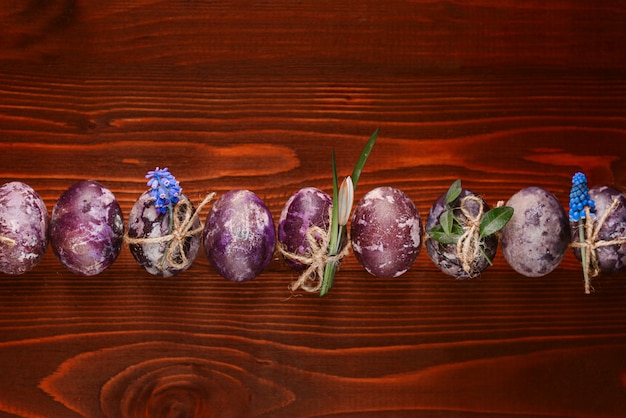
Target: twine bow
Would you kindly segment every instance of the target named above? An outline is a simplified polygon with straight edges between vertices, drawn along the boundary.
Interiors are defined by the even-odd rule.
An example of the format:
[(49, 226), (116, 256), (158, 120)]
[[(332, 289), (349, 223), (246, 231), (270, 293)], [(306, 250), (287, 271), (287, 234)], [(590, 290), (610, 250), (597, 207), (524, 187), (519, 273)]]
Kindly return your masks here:
[(349, 250), (349, 245), (345, 245), (343, 249), (338, 253), (334, 255), (329, 255), (328, 250), (330, 239), (330, 232), (317, 226), (312, 226), (307, 230), (305, 238), (311, 250), (308, 253), (303, 255), (288, 251), (286, 247), (280, 242), (278, 246), (278, 251), (285, 257), (308, 266), (300, 275), (297, 280), (291, 283), (289, 287), (291, 291), (295, 291), (300, 288), (308, 292), (318, 292), (321, 288), (324, 271), (326, 265), (331, 262), (340, 262), (342, 258), (348, 254)]
[[(473, 195), (468, 195), (461, 200), (460, 210), (466, 219), (466, 224), (464, 227), (464, 232), (459, 238), (457, 242), (457, 257), (461, 262), (463, 270), (469, 275), (473, 276), (473, 265), (475, 261), (481, 254), (480, 225), (484, 213), (483, 208), (483, 202), (480, 197)], [(475, 216), (468, 208), (468, 202), (475, 202), (478, 208), (478, 212)]]
[(193, 228), (194, 223), (198, 217), (201, 210), (207, 204), (215, 197), (215, 193), (209, 193), (194, 211), (192, 205), (188, 199), (181, 199), (175, 206), (172, 214), (173, 220), (173, 227), (171, 233), (159, 237), (133, 238), (126, 235), (125, 239), (128, 244), (156, 244), (165, 243), (167, 244), (164, 255), (161, 261), (158, 265), (159, 270), (163, 270), (166, 264), (176, 269), (181, 269), (187, 266), (189, 261), (185, 253), (184, 246), (187, 238), (192, 237), (203, 231), (204, 226), (201, 220), (199, 227)]
[(581, 257), (584, 261), (583, 268), (586, 273), (585, 278), (585, 294), (591, 293), (592, 289), (590, 282), (590, 278), (595, 277), (600, 273), (600, 268), (596, 249), (602, 247), (614, 245), (626, 244), (626, 237), (623, 237), (611, 240), (598, 240), (598, 236), (601, 229), (610, 214), (616, 209), (620, 202), (616, 196), (610, 206), (598, 220), (593, 219), (588, 206), (585, 207), (585, 240), (582, 242), (573, 242), (572, 246), (578, 248), (585, 252), (586, 257)]

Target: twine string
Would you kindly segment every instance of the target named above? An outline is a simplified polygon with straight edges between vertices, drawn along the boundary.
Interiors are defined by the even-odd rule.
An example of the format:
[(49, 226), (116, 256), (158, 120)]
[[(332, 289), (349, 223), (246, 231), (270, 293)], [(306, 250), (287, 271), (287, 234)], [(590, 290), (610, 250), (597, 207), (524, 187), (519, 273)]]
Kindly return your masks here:
[(302, 255), (290, 251), (281, 243), (277, 245), (278, 250), (284, 257), (308, 266), (295, 281), (290, 284), (289, 288), (293, 292), (299, 289), (312, 293), (320, 290), (324, 273), (325, 266), (329, 263), (338, 263), (349, 253), (349, 245), (346, 244), (340, 252), (334, 255), (327, 254), (331, 237), (330, 234), (330, 228), (326, 230), (318, 226), (312, 225), (307, 231), (305, 237), (310, 249), (308, 253)]
[[(456, 254), (461, 264), (464, 271), (471, 276), (473, 273), (473, 265), (475, 261), (481, 254), (480, 229), (480, 224), (484, 214), (483, 207), (483, 202), (480, 197), (473, 195), (468, 195), (461, 200), (460, 209), (466, 220), (463, 233), (457, 242)], [(475, 216), (469, 209), (468, 206), (469, 202), (475, 202), (478, 208), (478, 212)]]
[(141, 245), (146, 244), (158, 244), (167, 243), (164, 256), (158, 267), (161, 271), (167, 265), (175, 269), (181, 269), (187, 266), (189, 260), (185, 252), (184, 246), (187, 239), (202, 232), (204, 228), (202, 220), (197, 228), (193, 228), (193, 225), (198, 218), (201, 211), (215, 196), (214, 191), (205, 197), (195, 210), (188, 199), (181, 199), (175, 206), (172, 214), (173, 218), (173, 227), (171, 232), (166, 235), (158, 237), (135, 238), (125, 235), (125, 242), (130, 245), (137, 244)]

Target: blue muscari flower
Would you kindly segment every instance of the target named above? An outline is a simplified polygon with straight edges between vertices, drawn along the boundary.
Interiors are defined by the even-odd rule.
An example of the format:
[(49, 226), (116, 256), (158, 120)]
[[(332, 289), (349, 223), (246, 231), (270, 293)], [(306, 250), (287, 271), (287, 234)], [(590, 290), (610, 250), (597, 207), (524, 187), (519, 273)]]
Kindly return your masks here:
[(570, 221), (576, 222), (586, 217), (585, 207), (589, 207), (589, 212), (595, 212), (595, 202), (590, 198), (589, 193), (586, 176), (582, 173), (578, 172), (572, 177), (572, 188), (570, 193), (569, 216)]
[(156, 167), (154, 171), (149, 171), (145, 177), (148, 179), (147, 186), (150, 187), (150, 194), (155, 200), (154, 204), (157, 212), (162, 214), (166, 213), (170, 205), (175, 205), (179, 200), (182, 189), (179, 183), (169, 171), (167, 167), (162, 169)]

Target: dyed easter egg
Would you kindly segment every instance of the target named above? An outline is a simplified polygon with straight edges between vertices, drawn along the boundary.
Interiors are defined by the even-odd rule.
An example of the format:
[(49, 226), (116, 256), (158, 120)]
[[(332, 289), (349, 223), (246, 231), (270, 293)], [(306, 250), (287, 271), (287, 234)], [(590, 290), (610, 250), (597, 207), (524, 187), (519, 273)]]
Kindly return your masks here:
[(397, 277), (403, 274), (412, 266), (420, 251), (422, 240), (422, 225), (419, 213), (411, 199), (402, 191), (391, 187), (378, 187), (367, 193), (355, 206), (351, 222), (351, 239), (353, 252), (361, 265), (371, 274), (378, 277)]
[(247, 281), (259, 275), (268, 265), (272, 258), (276, 243), (275, 226), (270, 212), (264, 202), (255, 194), (248, 190), (231, 190), (220, 197), (214, 204), (207, 218), (203, 235), (205, 252), (211, 264), (220, 275), (229, 280), (237, 282)]
[[(307, 237), (312, 227), (318, 227), (325, 232), (329, 227), (329, 211), (332, 207), (332, 199), (325, 192), (313, 187), (308, 187), (300, 190), (290, 197), (283, 207), (278, 223), (277, 239), (286, 252), (301, 256), (308, 256), (311, 252), (311, 246)], [(288, 266), (297, 271), (302, 271), (308, 266), (292, 258), (284, 257)], [(317, 243), (321, 245), (321, 236), (314, 234)]]
[[(200, 248), (202, 236), (201, 231), (194, 234), (186, 233), (181, 245), (175, 245), (176, 241), (172, 238), (161, 241), (162, 237), (172, 236), (171, 226), (175, 225), (171, 216), (178, 216), (177, 224), (183, 223), (185, 219), (193, 214), (194, 207), (185, 195), (180, 194), (180, 199), (172, 215), (169, 210), (164, 213), (159, 212), (154, 204), (155, 200), (147, 190), (138, 199), (134, 204), (130, 212), (128, 222), (128, 236), (130, 240), (129, 249), (134, 258), (149, 274), (166, 277), (171, 277), (188, 269), (196, 258)], [(196, 216), (191, 222), (189, 231), (194, 231), (201, 227), (200, 219)], [(141, 240), (161, 240), (160, 242), (141, 242)], [(168, 252), (172, 252), (168, 257)]]
[(86, 180), (75, 184), (62, 193), (52, 210), (50, 225), (50, 243), (57, 258), (68, 270), (79, 275), (92, 276), (100, 273), (110, 266), (120, 253), (123, 241), (124, 224), (121, 209), (113, 193), (96, 181)]
[(41, 197), (27, 184), (20, 182), (10, 182), (0, 186), (0, 271), (5, 274), (20, 275), (33, 269), (44, 256), (48, 242), (47, 238), (49, 222), (48, 211)]
[[(603, 241), (607, 242), (626, 239), (626, 195), (615, 188), (607, 186), (593, 188), (589, 190), (589, 196), (595, 203), (595, 222), (600, 225), (594, 242)], [(621, 244), (605, 245), (598, 245), (595, 249), (598, 265), (600, 272), (607, 273), (613, 273), (624, 269), (626, 265), (626, 242)], [(572, 242), (579, 241), (578, 228), (577, 224), (571, 224)], [(581, 260), (581, 253), (579, 248), (574, 248), (574, 253), (579, 260)]]
[(559, 265), (570, 243), (570, 228), (568, 218), (561, 204), (554, 194), (539, 187), (529, 187), (519, 191), (510, 198), (506, 204), (514, 209), (514, 214), (506, 226), (502, 229), (501, 240), (503, 255), (510, 266), (520, 274), (530, 277), (541, 277), (551, 272)]
[[(467, 261), (468, 269), (463, 268), (463, 263), (459, 258), (457, 244), (442, 243), (430, 237), (426, 239), (425, 245), (430, 258), (435, 265), (444, 273), (458, 279), (466, 279), (476, 277), (490, 265), (489, 261), (494, 259), (497, 249), (498, 241), (497, 236), (492, 235), (479, 239), (483, 252)], [(476, 218), (480, 212), (485, 213), (490, 209), (484, 200), (470, 190), (463, 188), (457, 198), (450, 205), (453, 209), (453, 214), (463, 228), (469, 228), (469, 218)], [(447, 207), (445, 193), (431, 206), (425, 228), (427, 232), (440, 225), (440, 217)], [(461, 201), (468, 216), (466, 216), (461, 209)]]

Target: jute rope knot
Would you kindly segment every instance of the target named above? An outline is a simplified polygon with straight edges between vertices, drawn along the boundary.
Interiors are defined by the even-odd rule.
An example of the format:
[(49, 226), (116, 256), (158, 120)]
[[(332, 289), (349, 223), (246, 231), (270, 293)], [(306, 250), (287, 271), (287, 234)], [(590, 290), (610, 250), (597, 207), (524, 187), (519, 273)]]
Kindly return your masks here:
[(189, 261), (185, 252), (184, 246), (187, 239), (203, 232), (204, 226), (201, 220), (198, 227), (193, 228), (194, 223), (198, 218), (202, 208), (210, 202), (215, 197), (215, 193), (209, 193), (194, 211), (189, 199), (181, 199), (174, 207), (172, 215), (173, 217), (173, 225), (172, 230), (169, 234), (158, 237), (136, 238), (130, 237), (126, 234), (124, 238), (127, 244), (155, 244), (166, 243), (166, 247), (163, 259), (158, 265), (159, 270), (163, 270), (166, 264), (176, 269), (181, 269), (187, 266)]
[[(473, 276), (473, 265), (475, 261), (481, 254), (480, 229), (480, 224), (484, 214), (483, 205), (483, 201), (480, 197), (473, 195), (468, 195), (461, 200), (460, 209), (466, 220), (463, 233), (457, 242), (457, 257), (461, 262), (463, 270), (469, 275)], [(468, 207), (469, 202), (475, 202), (478, 208), (478, 211), (475, 215)]]
[(8, 237), (2, 236), (0, 236), (0, 243), (5, 244), (11, 247), (13, 247), (18, 243), (13, 239)]
[(330, 226), (327, 231), (318, 226), (310, 226), (307, 231), (305, 237), (310, 249), (308, 253), (301, 255), (290, 251), (281, 243), (277, 245), (278, 250), (284, 257), (308, 266), (300, 275), (289, 287), (292, 292), (297, 290), (302, 289), (308, 292), (318, 292), (321, 288), (325, 267), (330, 262), (338, 263), (349, 253), (349, 245), (346, 244), (338, 254), (329, 256), (328, 251), (330, 240)]
[(585, 293), (588, 294), (592, 292), (592, 287), (590, 283), (590, 279), (597, 276), (600, 272), (600, 268), (596, 249), (602, 247), (614, 245), (626, 244), (626, 237), (623, 237), (611, 240), (599, 240), (598, 236), (601, 229), (610, 214), (616, 209), (620, 202), (616, 196), (609, 207), (599, 219), (592, 218), (589, 207), (585, 207), (585, 239), (583, 242), (575, 241), (572, 244), (573, 247), (578, 248), (585, 252), (585, 257), (581, 257), (584, 261), (583, 268), (586, 273), (585, 278)]

